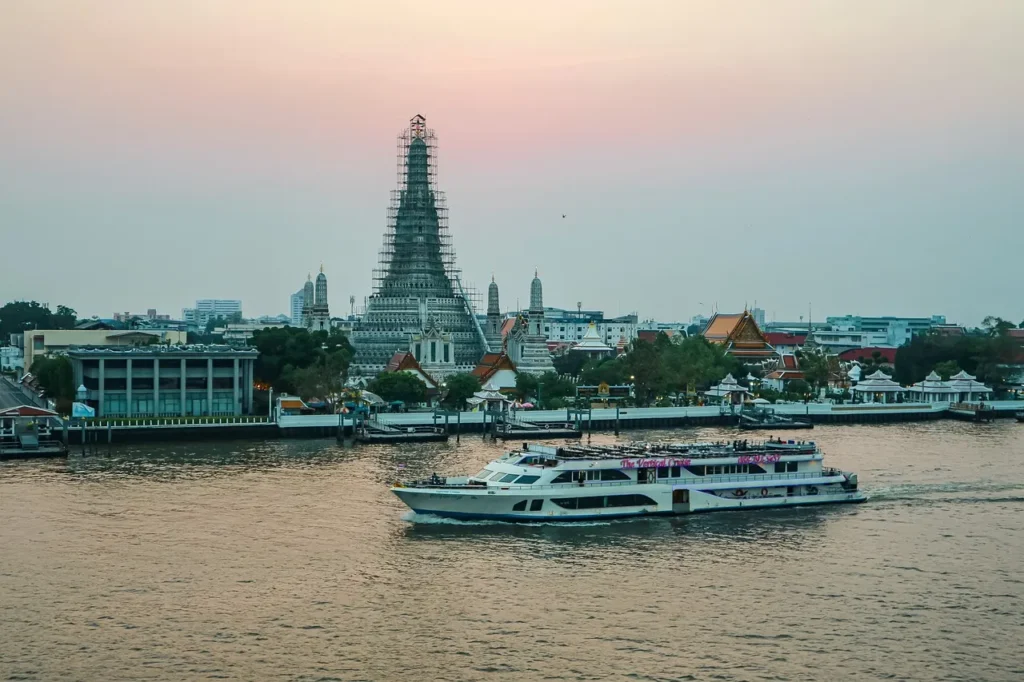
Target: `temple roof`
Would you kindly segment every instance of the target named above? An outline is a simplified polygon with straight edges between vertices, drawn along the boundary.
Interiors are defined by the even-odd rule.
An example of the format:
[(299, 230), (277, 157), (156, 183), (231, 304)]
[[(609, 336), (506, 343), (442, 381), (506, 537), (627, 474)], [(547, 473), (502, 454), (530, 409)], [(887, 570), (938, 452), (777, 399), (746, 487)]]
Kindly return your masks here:
[(517, 373), (516, 367), (511, 359), (504, 353), (486, 353), (471, 373), (480, 379), (482, 383), (486, 383), (495, 373), (502, 369), (507, 369)]
[(740, 314), (714, 314), (706, 326), (702, 334), (708, 341), (725, 345), (727, 352), (736, 357), (766, 358), (776, 354), (765, 334), (761, 331), (753, 317), (747, 310)]
[(385, 372), (396, 372), (403, 371), (417, 373), (427, 385), (432, 388), (437, 388), (438, 384), (428, 373), (424, 371), (412, 352), (404, 351), (397, 351), (385, 367)]

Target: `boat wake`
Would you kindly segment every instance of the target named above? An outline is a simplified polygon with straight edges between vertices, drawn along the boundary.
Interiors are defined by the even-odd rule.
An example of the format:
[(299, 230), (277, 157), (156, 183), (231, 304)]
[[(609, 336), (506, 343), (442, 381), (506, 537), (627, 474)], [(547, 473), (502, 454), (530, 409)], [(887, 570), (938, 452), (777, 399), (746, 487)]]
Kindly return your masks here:
[(863, 489), (873, 501), (897, 501), (908, 500), (941, 501), (975, 503), (1002, 502), (1024, 502), (1024, 483), (1011, 483), (979, 480), (979, 481), (926, 484), (904, 484)]

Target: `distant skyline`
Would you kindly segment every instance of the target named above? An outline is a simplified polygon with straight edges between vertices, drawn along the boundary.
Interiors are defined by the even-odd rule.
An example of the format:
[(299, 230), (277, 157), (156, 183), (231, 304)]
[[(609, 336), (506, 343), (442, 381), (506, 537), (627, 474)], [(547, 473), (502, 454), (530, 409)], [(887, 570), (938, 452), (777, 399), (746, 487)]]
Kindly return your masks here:
[(672, 321), (759, 304), (769, 320), (847, 314), (945, 317), (973, 326), (988, 314), (1024, 320), (1020, 280), (1024, 247), (1024, 3), (992, 0), (959, 3), (918, 0), (605, 2), (594, 0), (497, 4), (460, 0), (376, 3), (182, 0), (178, 2), (8, 0), (0, 24), (0, 301), (27, 299), (72, 306), (83, 316), (152, 309), (176, 315), (200, 298), (242, 299), (246, 316), (288, 314), (289, 297), (323, 261), (334, 315), (369, 295), (396, 176), (395, 137), (418, 112), (439, 135), (439, 189), (446, 191), (455, 250), (465, 278), (482, 290), (494, 274), (505, 310), (528, 298), (530, 278), (539, 269), (547, 304)]

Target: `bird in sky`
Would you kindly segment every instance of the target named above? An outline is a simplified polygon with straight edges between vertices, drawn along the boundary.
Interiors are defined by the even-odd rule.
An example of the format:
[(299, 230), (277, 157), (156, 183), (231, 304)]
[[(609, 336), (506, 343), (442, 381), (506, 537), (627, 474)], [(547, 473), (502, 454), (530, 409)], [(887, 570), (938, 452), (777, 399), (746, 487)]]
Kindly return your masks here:
[(564, 219), (566, 218), (566, 214), (562, 214), (562, 218)]

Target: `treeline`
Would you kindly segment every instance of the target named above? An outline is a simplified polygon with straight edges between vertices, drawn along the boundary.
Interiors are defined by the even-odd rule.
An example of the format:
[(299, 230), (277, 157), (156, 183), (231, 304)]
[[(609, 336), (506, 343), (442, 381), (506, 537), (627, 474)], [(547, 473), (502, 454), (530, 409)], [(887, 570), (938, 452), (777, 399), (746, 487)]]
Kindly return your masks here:
[(255, 331), (248, 345), (260, 351), (254, 367), (254, 377), (258, 383), (277, 392), (298, 395), (306, 399), (314, 397), (328, 400), (342, 391), (354, 351), (346, 336), (338, 330), (309, 332), (305, 329), (285, 326), (280, 328), (267, 328)]
[[(692, 394), (705, 390), (729, 374), (742, 381), (749, 373), (760, 377), (760, 368), (746, 365), (727, 353), (722, 345), (709, 342), (701, 335), (671, 338), (660, 332), (653, 343), (638, 339), (631, 343), (628, 353), (617, 358), (588, 359), (584, 353), (570, 351), (554, 360), (557, 374), (571, 377), (585, 385), (620, 385), (633, 384), (637, 405), (649, 405), (674, 394)], [(563, 389), (556, 384), (553, 389)], [(543, 383), (540, 392), (545, 393)]]
[(58, 305), (55, 311), (51, 311), (49, 307), (34, 301), (16, 301), (7, 303), (0, 308), (0, 342), (7, 343), (11, 334), (21, 333), (27, 330), (36, 329), (73, 329), (77, 322), (77, 312), (70, 307)]
[(898, 349), (896, 354), (894, 379), (905, 386), (922, 380), (934, 369), (945, 379), (961, 370), (976, 376), (978, 380), (998, 390), (1006, 384), (1015, 369), (1009, 366), (1024, 364), (1024, 340), (1010, 334), (1015, 325), (999, 318), (987, 317), (980, 332), (961, 336), (947, 336), (934, 331), (915, 335), (910, 343)]

